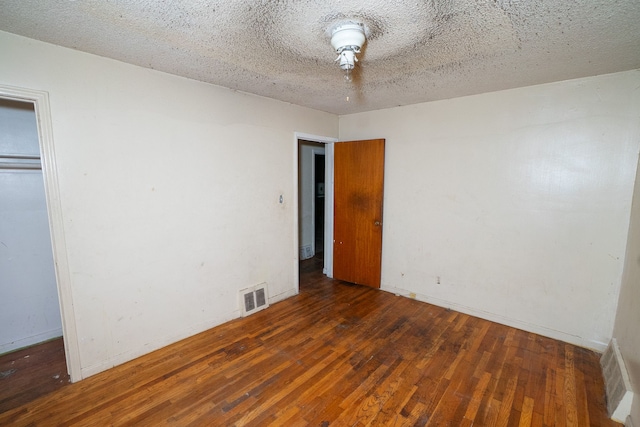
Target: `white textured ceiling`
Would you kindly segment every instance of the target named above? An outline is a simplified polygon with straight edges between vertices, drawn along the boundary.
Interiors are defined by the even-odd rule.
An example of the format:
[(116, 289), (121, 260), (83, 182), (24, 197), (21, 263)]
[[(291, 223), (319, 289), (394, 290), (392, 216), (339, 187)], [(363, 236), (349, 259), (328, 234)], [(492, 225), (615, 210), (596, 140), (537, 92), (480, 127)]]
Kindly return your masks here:
[[(0, 0), (0, 30), (166, 72), (338, 114), (371, 110), (586, 76), (640, 68), (640, 0), (327, 0), (25, 0)], [(330, 46), (328, 28), (343, 19), (354, 19), (365, 23), (368, 38), (352, 83), (345, 82)]]

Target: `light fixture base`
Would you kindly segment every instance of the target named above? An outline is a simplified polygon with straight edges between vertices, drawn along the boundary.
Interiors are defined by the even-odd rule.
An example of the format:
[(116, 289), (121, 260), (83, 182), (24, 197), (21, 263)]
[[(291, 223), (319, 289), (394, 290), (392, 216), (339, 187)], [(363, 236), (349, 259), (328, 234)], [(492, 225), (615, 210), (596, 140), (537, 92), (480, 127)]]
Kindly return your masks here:
[(365, 32), (363, 24), (357, 22), (350, 21), (338, 24), (332, 29), (331, 45), (336, 50), (337, 54), (346, 49), (356, 51), (354, 52), (359, 52), (366, 40)]
[(363, 46), (366, 40), (365, 32), (363, 24), (352, 21), (347, 21), (336, 25), (331, 32), (331, 44), (338, 56), (336, 60), (342, 69), (346, 71), (348, 76), (350, 72), (358, 61), (356, 54), (360, 53)]

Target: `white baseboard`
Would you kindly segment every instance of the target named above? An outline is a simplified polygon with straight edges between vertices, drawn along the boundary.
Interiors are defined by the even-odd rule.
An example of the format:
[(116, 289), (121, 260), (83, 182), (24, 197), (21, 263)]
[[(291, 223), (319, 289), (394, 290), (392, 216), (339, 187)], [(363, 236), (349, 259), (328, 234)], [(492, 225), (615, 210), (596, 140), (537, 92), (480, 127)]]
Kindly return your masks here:
[[(237, 309), (218, 319), (198, 325), (192, 327), (182, 333), (156, 341), (130, 351), (125, 352), (112, 357), (100, 363), (81, 368), (81, 373), (83, 379), (134, 359), (166, 346), (220, 325), (234, 319), (241, 317), (240, 309)], [(296, 289), (291, 289), (274, 296), (269, 296), (269, 303), (272, 304), (298, 294)]]
[(6, 343), (0, 344), (0, 354), (8, 353), (9, 352), (26, 347), (46, 341), (55, 338), (61, 337), (63, 335), (61, 327), (53, 330), (44, 332), (31, 336), (27, 337), (14, 341)]
[(127, 362), (164, 347), (212, 328), (220, 325), (229, 321), (240, 317), (240, 310), (237, 309), (224, 316), (213, 321), (203, 323), (199, 325), (195, 325), (186, 330), (182, 333), (161, 339), (154, 342), (145, 344), (141, 347), (113, 356), (106, 360), (96, 364), (81, 368), (82, 379), (83, 379)]
[(269, 298), (269, 303), (272, 304), (286, 299), (296, 295), (298, 294), (298, 290), (294, 289), (291, 289), (277, 295), (271, 296)]
[(497, 314), (462, 305), (457, 303), (410, 292), (406, 290), (388, 286), (384, 286), (380, 289), (401, 296), (414, 299), (441, 307), (448, 308), (470, 315), (501, 324), (555, 339), (582, 347), (594, 350), (601, 353), (606, 349), (607, 344), (605, 343), (585, 339), (581, 337), (559, 331), (539, 325), (507, 317)]

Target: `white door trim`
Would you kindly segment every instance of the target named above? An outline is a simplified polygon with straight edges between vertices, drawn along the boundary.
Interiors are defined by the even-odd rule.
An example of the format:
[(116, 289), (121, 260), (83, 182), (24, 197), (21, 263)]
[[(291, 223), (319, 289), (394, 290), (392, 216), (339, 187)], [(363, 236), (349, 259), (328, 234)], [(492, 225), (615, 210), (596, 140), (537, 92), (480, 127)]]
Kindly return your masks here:
[(46, 201), (52, 244), (52, 248), (58, 294), (60, 303), (63, 337), (67, 367), (72, 383), (82, 379), (79, 347), (70, 276), (64, 232), (64, 224), (59, 191), (55, 152), (54, 148), (53, 133), (48, 94), (47, 92), (8, 86), (0, 85), (0, 98), (32, 103), (34, 106), (37, 123)]
[(294, 276), (296, 292), (299, 292), (299, 211), (299, 184), (298, 180), (299, 174), (299, 151), (298, 140), (305, 140), (325, 144), (325, 205), (324, 264), (323, 273), (332, 278), (333, 270), (333, 164), (334, 160), (333, 155), (333, 144), (338, 141), (338, 138), (327, 137), (298, 132), (294, 132), (294, 148), (293, 153), (294, 169), (293, 184), (294, 182), (292, 208), (294, 213), (293, 236), (294, 234), (293, 244), (295, 257), (294, 270)]

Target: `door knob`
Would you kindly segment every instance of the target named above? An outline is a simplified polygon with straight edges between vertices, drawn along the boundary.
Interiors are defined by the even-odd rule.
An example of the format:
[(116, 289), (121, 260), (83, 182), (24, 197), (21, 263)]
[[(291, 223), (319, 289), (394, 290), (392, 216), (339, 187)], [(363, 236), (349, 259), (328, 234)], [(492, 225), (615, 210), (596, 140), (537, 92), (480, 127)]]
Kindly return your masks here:
[(376, 226), (380, 226), (381, 224), (381, 222), (379, 221), (375, 221), (374, 224)]

